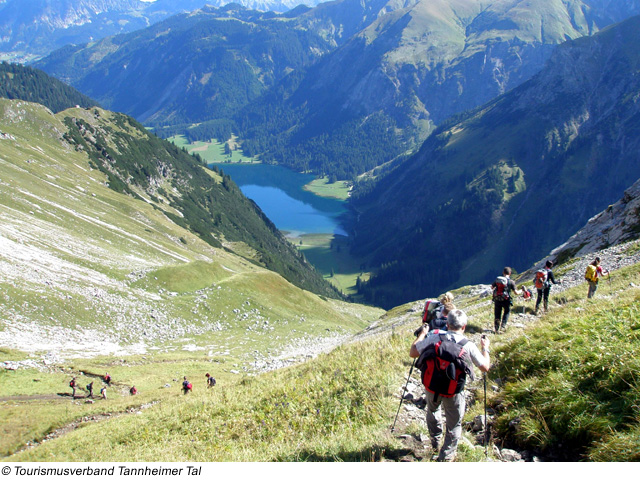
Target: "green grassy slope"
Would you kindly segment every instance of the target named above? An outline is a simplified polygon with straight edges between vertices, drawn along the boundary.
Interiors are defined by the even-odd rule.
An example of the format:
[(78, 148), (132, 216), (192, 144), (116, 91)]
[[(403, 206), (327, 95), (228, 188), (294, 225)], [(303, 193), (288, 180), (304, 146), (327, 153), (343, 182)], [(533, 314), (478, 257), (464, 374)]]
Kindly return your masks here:
[[(419, 459), (430, 458), (423, 449), (407, 448), (406, 439), (426, 433), (423, 423), (402, 418), (395, 435), (388, 431), (396, 412), (398, 395), (410, 366), (408, 355), (413, 330), (420, 321), (420, 303), (411, 303), (392, 310), (357, 340), (304, 364), (222, 385), (208, 391), (199, 385), (191, 396), (184, 397), (174, 389), (166, 389), (161, 403), (143, 410), (141, 414), (124, 415), (101, 422), (85, 423), (82, 428), (30, 450), (8, 458), (12, 461), (90, 460), (107, 456), (114, 461), (347, 461), (396, 460), (410, 454)], [(489, 375), (489, 409), (494, 418), (494, 440), (498, 445), (527, 449), (548, 459), (620, 461), (637, 460), (637, 423), (638, 383), (636, 354), (638, 321), (637, 288), (629, 284), (640, 275), (640, 265), (636, 264), (615, 272), (611, 285), (602, 286), (595, 301), (585, 300), (585, 283), (551, 296), (551, 312), (540, 320), (518, 315), (519, 300), (507, 334), (492, 338), (493, 367)], [(477, 341), (477, 336), (492, 323), (492, 303), (485, 297), (479, 297), (474, 287), (463, 287), (454, 292), (457, 304), (470, 315), (468, 334)], [(484, 460), (484, 448), (472, 447), (473, 433), (464, 432), (468, 440), (460, 443), (458, 462)], [(482, 413), (482, 401), (471, 402), (466, 420)], [(103, 441), (82, 445), (85, 438), (100, 435)], [(481, 395), (482, 380), (468, 387)], [(570, 271), (558, 271), (560, 279)]]
[[(0, 100), (0, 218), (0, 361), (27, 359), (37, 363), (43, 370), (0, 370), (2, 456), (7, 454), (61, 426), (88, 415), (125, 411), (132, 406), (154, 402), (177, 390), (173, 380), (186, 375), (204, 381), (204, 372), (211, 371), (223, 384), (236, 381), (240, 375), (265, 370), (328, 347), (377, 318), (382, 310), (337, 301), (301, 289), (247, 258), (258, 253), (239, 238), (233, 242), (221, 237), (227, 248), (216, 248), (169, 218), (180, 214), (169, 202), (153, 202), (144, 190), (129, 182), (133, 195), (125, 195), (108, 188), (105, 173), (92, 167), (85, 150), (73, 148), (64, 138), (66, 117), (85, 118), (95, 112), (76, 108), (55, 116), (41, 106), (27, 102)], [(67, 385), (71, 374), (101, 375), (108, 369), (117, 384), (110, 391), (109, 404), (70, 404), (58, 393), (71, 393)], [(124, 395), (134, 381), (142, 393), (133, 400)], [(103, 122), (117, 115), (99, 110)], [(223, 179), (211, 172), (212, 178), (222, 183)], [(162, 389), (168, 383), (175, 388)]]

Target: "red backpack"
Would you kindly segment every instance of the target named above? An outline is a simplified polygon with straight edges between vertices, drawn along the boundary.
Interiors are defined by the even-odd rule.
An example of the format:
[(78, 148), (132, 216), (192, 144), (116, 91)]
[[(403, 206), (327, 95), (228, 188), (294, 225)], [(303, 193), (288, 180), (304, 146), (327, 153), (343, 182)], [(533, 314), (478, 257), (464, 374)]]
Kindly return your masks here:
[(547, 287), (548, 272), (544, 269), (539, 269), (541, 270), (536, 271), (535, 278), (535, 287), (540, 290), (541, 290)]
[(452, 397), (463, 390), (468, 375), (473, 381), (474, 375), (469, 354), (463, 347), (468, 343), (468, 339), (463, 339), (459, 343), (445, 333), (437, 333), (440, 340), (427, 346), (418, 359), (416, 365), (422, 372), (421, 379), (426, 390), (439, 396)]
[(498, 276), (495, 281), (496, 286), (493, 293), (493, 300), (506, 301), (510, 300), (509, 290), (508, 285), (508, 279), (503, 276)]

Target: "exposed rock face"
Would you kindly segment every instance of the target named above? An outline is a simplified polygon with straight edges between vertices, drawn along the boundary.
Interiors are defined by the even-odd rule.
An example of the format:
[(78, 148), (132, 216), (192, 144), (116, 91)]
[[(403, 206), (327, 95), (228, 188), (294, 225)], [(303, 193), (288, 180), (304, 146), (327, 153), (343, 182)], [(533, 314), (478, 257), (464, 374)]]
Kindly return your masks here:
[(640, 179), (624, 192), (622, 199), (590, 219), (587, 224), (566, 242), (553, 250), (550, 255), (554, 258), (581, 256), (604, 249), (610, 246), (638, 238), (640, 234)]

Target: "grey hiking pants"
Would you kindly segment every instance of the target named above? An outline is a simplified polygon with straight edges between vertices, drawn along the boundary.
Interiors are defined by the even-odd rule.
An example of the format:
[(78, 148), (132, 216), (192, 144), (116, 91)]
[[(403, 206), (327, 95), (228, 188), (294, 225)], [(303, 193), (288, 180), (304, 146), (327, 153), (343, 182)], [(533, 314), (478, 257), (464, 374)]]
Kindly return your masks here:
[(440, 396), (434, 401), (435, 394), (426, 391), (427, 407), (427, 424), (431, 439), (432, 447), (436, 449), (442, 437), (443, 428), (442, 423), (442, 409), (444, 413), (446, 428), (446, 432), (443, 444), (438, 456), (438, 461), (450, 461), (454, 460), (457, 450), (458, 443), (462, 433), (462, 421), (465, 411), (465, 398), (463, 392), (450, 398)]
[(588, 298), (592, 298), (596, 291), (599, 283), (588, 280), (587, 281), (589, 285), (588, 296)]

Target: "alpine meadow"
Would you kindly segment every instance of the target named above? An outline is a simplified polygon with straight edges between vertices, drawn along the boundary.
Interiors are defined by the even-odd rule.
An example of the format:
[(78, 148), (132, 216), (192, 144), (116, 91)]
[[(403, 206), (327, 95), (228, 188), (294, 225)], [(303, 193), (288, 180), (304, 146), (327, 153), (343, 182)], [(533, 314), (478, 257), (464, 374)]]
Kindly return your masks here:
[[(570, 462), (579, 477), (599, 474), (590, 462), (602, 462), (617, 475), (627, 475), (627, 462), (640, 461), (640, 79), (640, 0), (336, 0), (331, 2), (159, 0), (0, 0), (0, 455), (10, 475), (58, 474), (55, 463), (116, 467), (115, 476), (149, 475), (137, 466), (161, 466), (199, 476), (212, 463), (225, 463), (218, 475), (254, 473), (255, 462), (280, 464), (283, 477), (293, 462), (429, 463), (435, 472), (457, 472), (455, 463), (491, 463), (488, 474), (521, 473), (520, 463)], [(315, 206), (323, 204), (329, 227), (318, 231)], [(280, 219), (297, 215), (305, 221), (283, 226)]]

